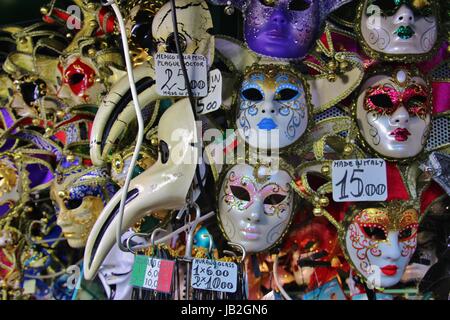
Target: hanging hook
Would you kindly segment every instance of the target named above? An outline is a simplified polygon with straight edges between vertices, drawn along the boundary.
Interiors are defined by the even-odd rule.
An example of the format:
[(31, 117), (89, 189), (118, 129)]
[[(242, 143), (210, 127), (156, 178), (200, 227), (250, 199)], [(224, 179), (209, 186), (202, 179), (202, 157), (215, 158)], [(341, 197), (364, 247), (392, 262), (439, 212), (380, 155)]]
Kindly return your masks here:
[(156, 230), (155, 228), (151, 234), (151, 236), (150, 240), (151, 246), (155, 246), (155, 239), (154, 239), (156, 235), (157, 234), (161, 232), (165, 232), (167, 233), (168, 231), (164, 229), (160, 228), (156, 228)]
[(138, 236), (145, 238), (148, 237), (148, 234), (144, 233), (134, 233), (134, 234), (127, 238), (125, 242), (126, 247), (129, 252), (136, 255), (137, 253), (137, 251), (133, 250), (132, 246), (131, 245), (131, 239)]
[(185, 258), (190, 258), (192, 257), (192, 253), (193, 239), (194, 233), (197, 226), (200, 223), (201, 213), (199, 205), (194, 202), (190, 205), (196, 210), (196, 216), (194, 220), (195, 221), (190, 222), (190, 225), (187, 238), (186, 241), (186, 247)]

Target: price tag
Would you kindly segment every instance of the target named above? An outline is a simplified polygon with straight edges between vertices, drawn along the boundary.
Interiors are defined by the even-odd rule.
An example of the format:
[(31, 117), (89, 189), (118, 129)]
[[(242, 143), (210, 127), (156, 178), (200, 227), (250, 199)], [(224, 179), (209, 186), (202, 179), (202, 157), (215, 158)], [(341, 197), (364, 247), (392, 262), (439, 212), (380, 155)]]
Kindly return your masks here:
[(222, 77), (221, 73), (219, 69), (213, 69), (209, 74), (209, 80), (208, 95), (198, 101), (197, 106), (197, 114), (206, 114), (214, 111), (220, 108), (222, 101)]
[(169, 293), (171, 290), (171, 285), (174, 266), (174, 261), (158, 259), (141, 255), (136, 255), (135, 257), (130, 283), (132, 286), (150, 289), (160, 292)]
[(237, 291), (237, 264), (230, 262), (225, 262), (203, 259), (194, 259), (192, 265), (191, 286), (196, 289), (208, 290), (233, 293)]
[(387, 198), (387, 181), (386, 164), (383, 159), (373, 158), (374, 159), (350, 160), (335, 160), (332, 164), (332, 176), (333, 200), (337, 202), (354, 201), (385, 201)]
[[(154, 56), (155, 58), (156, 83), (158, 95), (166, 96), (188, 96), (188, 94), (179, 59), (177, 54), (169, 53), (158, 53)], [(207, 58), (201, 55), (184, 54), (184, 60), (192, 91), (194, 97), (204, 97), (208, 95), (207, 76)]]

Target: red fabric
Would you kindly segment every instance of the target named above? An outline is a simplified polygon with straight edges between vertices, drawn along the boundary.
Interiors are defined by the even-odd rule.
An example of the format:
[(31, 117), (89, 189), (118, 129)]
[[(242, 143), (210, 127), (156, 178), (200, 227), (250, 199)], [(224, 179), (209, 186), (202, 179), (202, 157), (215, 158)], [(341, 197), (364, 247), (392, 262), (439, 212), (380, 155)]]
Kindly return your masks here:
[(436, 182), (432, 181), (432, 182), (428, 187), (422, 194), (420, 208), (421, 214), (423, 214), (428, 208), (433, 201), (440, 196), (441, 196), (445, 193), (444, 191)]
[(387, 173), (387, 179), (388, 197), (386, 201), (399, 200), (409, 200), (409, 195), (406, 188), (401, 175), (396, 165), (392, 163), (387, 163), (386, 167)]

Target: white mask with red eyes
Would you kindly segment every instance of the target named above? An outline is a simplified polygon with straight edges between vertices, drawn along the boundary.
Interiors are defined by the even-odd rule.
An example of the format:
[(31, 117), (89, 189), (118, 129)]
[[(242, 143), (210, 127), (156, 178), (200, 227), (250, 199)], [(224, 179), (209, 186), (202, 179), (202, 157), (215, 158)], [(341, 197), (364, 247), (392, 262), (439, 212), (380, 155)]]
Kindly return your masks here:
[(431, 88), (421, 76), (413, 76), (406, 70), (398, 69), (391, 75), (387, 73), (380, 74), (370, 77), (363, 85), (356, 102), (356, 113), (357, 123), (361, 137), (371, 148), (376, 153), (384, 157), (396, 159), (404, 159), (413, 157), (419, 154), (426, 144), (430, 129), (431, 113)]
[(437, 13), (435, 1), (381, 0), (366, 0), (360, 8), (360, 27), (363, 43), (371, 49), (377, 52), (387, 54), (391, 57), (399, 56), (400, 58), (404, 58), (406, 54), (411, 54), (418, 55), (430, 52), (436, 43), (438, 32), (438, 28), (436, 16)]
[(261, 166), (256, 168), (247, 164), (238, 164), (229, 169), (222, 183), (219, 195), (219, 222), (226, 237), (232, 242), (240, 244), (244, 247), (246, 251), (251, 253), (264, 251), (270, 248), (279, 241), (286, 231), (290, 223), (293, 210), (293, 191), (290, 186), (291, 178), (289, 174), (283, 170), (272, 171), (269, 176), (265, 171), (266, 167)]
[(57, 76), (57, 83), (60, 84), (57, 93), (58, 98), (63, 99), (69, 106), (73, 106), (81, 104), (97, 104), (100, 100), (106, 89), (103, 83), (95, 81), (99, 76), (99, 72), (92, 60), (86, 57), (81, 56), (78, 54), (73, 54), (61, 61), (62, 62), (58, 65)]
[(410, 260), (416, 249), (417, 245), (418, 214), (415, 209), (408, 209), (395, 212), (389, 211), (382, 208), (369, 208), (363, 210), (355, 215), (346, 229), (343, 246), (346, 251), (351, 263), (354, 267), (369, 285), (380, 288), (393, 286), (399, 282)]
[(308, 125), (308, 108), (309, 102), (306, 93), (306, 82), (295, 75), (272, 66), (266, 69), (262, 66), (257, 69), (245, 75), (240, 89), (238, 111), (236, 115), (236, 126), (239, 134), (252, 148), (267, 149), (283, 148), (293, 144), (304, 134)]

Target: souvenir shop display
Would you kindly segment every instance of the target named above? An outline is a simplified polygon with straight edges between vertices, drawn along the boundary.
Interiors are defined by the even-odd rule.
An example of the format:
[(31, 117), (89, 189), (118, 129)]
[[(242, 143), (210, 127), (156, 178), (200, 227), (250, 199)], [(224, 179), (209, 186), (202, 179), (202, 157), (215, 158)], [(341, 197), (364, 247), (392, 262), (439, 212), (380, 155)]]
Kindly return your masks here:
[(2, 300), (445, 300), (450, 296), (448, 284), (450, 229), (450, 3), (442, 0), (50, 0), (35, 13), (35, 21), (0, 24), (0, 295)]

